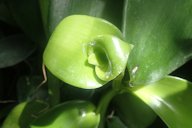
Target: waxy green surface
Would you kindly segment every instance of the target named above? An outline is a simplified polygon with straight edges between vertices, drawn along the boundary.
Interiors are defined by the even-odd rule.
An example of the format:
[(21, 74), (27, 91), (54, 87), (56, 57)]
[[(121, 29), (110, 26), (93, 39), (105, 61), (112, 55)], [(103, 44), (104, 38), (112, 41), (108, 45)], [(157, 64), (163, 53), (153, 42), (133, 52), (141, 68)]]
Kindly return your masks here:
[(132, 46), (122, 40), (122, 35), (120, 31), (116, 27), (110, 23), (106, 21), (101, 19), (83, 15), (74, 15), (66, 18), (60, 23), (54, 31), (49, 41), (44, 53), (43, 57), (44, 63), (49, 70), (56, 76), (60, 79), (67, 83), (77, 87), (89, 89), (96, 88), (100, 87), (117, 76), (124, 71), (131, 48), (132, 50)]
[(180, 78), (168, 76), (154, 83), (144, 86), (141, 88), (137, 90), (133, 91), (135, 95), (139, 97), (141, 99), (154, 110), (157, 115), (166, 123), (169, 128), (188, 128), (192, 127), (191, 119), (192, 111), (191, 112), (192, 104), (191, 100), (192, 98), (192, 83), (189, 82)]
[(131, 53), (129, 59), (128, 67), (131, 79), (132, 84), (137, 85), (141, 85), (159, 80), (166, 75), (170, 73), (182, 65), (192, 57), (192, 0), (130, 0), (126, 0), (124, 11), (123, 33), (127, 41), (133, 44), (134, 48)]
[(100, 119), (100, 115), (95, 113), (95, 109), (94, 105), (89, 102), (85, 101), (69, 101), (54, 107), (54, 108), (38, 119), (31, 125), (31, 128), (97, 128)]

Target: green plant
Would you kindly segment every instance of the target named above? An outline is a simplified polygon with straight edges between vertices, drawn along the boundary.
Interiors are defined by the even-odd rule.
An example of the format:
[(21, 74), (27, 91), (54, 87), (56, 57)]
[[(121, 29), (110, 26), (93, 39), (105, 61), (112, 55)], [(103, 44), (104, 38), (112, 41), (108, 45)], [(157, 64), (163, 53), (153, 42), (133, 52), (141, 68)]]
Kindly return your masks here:
[[(192, 93), (191, 73), (187, 64), (190, 65), (192, 52), (192, 0), (172, 0), (168, 1), (164, 0), (159, 1), (155, 0), (126, 0), (122, 1), (114, 0), (94, 0), (90, 1), (82, 0), (60, 0), (56, 1), (46, 0), (31, 0), (27, 1), (21, 0), (7, 0), (5, 1), (0, 1), (0, 12), (1, 26), (6, 25), (0, 36), (0, 62), (0, 81), (2, 92), (11, 88), (6, 85), (10, 84), (9, 79), (16, 79), (12, 85), (17, 85), (17, 93), (16, 104), (11, 101), (16, 96), (7, 97), (4, 93), (1, 97), (0, 119), (3, 120), (2, 128), (18, 127), (25, 128), (80, 128), (124, 128), (128, 127), (133, 128), (162, 127), (179, 128), (183, 127), (188, 128), (192, 126), (191, 120)], [(43, 68), (44, 76), (48, 77), (46, 83), (41, 76), (41, 66), (43, 62)], [(14, 71), (17, 73), (8, 78), (10, 71)], [(183, 72), (187, 70), (187, 76)], [(47, 73), (45, 76), (45, 69)]]

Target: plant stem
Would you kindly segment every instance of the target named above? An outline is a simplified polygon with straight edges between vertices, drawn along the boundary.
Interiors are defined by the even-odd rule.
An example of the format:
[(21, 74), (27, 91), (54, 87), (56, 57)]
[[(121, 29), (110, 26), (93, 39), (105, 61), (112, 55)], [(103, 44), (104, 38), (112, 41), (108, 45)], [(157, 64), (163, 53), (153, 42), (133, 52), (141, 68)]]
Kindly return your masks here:
[(105, 128), (105, 122), (106, 112), (109, 105), (109, 104), (115, 95), (116, 96), (118, 94), (126, 92), (130, 92), (131, 91), (130, 88), (124, 87), (124, 85), (122, 85), (122, 79), (124, 74), (121, 75), (114, 80), (113, 81), (112, 87), (114, 87), (106, 93), (103, 97), (99, 103), (98, 108), (97, 106), (96, 113), (99, 114), (100, 114), (100, 122), (98, 128)]
[(59, 80), (53, 76), (49, 71), (48, 74), (48, 84), (50, 99), (50, 105), (53, 106), (57, 105), (60, 101), (60, 80)]
[(100, 121), (99, 128), (105, 128), (104, 124), (105, 120), (105, 117), (108, 106), (110, 102), (113, 98), (115, 96), (120, 92), (121, 88), (121, 84), (123, 76), (123, 72), (122, 74), (119, 75), (121, 76), (119, 76), (114, 80), (113, 81), (112, 87), (114, 87), (106, 93), (103, 97), (99, 103), (98, 107), (96, 111), (97, 114), (100, 114)]
[(99, 127), (97, 128), (105, 128), (104, 124), (105, 120), (106, 111), (110, 102), (112, 99), (118, 92), (117, 90), (112, 90), (114, 89), (111, 90), (104, 95), (104, 96), (99, 103), (98, 107), (96, 111), (97, 114), (100, 114), (100, 120)]

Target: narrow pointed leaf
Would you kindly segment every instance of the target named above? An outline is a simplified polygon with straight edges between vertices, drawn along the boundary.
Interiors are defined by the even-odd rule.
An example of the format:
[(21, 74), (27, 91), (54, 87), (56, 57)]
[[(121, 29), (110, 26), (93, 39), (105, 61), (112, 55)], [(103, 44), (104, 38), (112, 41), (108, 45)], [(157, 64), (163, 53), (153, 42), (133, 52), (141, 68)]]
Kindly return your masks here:
[(191, 112), (192, 104), (191, 100), (192, 96), (192, 83), (189, 82), (185, 80), (175, 77), (168, 76), (154, 83), (144, 86), (139, 89), (134, 91), (134, 94), (144, 101), (146, 104), (150, 106), (163, 121), (167, 124), (169, 128), (179, 128), (183, 127), (188, 128), (192, 127), (191, 119), (192, 117), (192, 110)]
[(131, 82), (134, 84), (140, 84), (149, 83), (155, 81), (168, 74), (183, 64), (191, 58), (192, 52), (192, 10), (192, 1), (190, 0), (135, 0), (127, 0), (124, 11), (124, 23), (123, 32), (127, 42), (133, 43), (135, 47), (131, 53), (128, 65), (129, 70), (131, 78)]

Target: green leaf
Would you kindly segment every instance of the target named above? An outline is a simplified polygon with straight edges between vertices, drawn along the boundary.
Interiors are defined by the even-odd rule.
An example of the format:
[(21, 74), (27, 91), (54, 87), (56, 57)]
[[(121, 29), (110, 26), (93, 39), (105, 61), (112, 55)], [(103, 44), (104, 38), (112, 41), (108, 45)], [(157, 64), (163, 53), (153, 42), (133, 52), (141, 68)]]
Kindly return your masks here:
[(13, 109), (9, 114), (5, 120), (3, 124), (2, 128), (20, 128), (19, 123), (19, 119), (21, 114), (23, 110), (26, 105), (26, 102), (24, 102), (19, 104), (14, 108)]
[(4, 122), (3, 123), (3, 128), (28, 128), (30, 123), (34, 121), (39, 115), (44, 113), (48, 109), (48, 105), (45, 102), (37, 100), (33, 100), (35, 101), (25, 102), (27, 101), (18, 104), (18, 105), (14, 107), (6, 118)]
[(192, 52), (192, 16), (192, 1), (190, 0), (135, 0), (127, 0), (125, 4), (124, 15), (124, 23), (123, 32), (127, 42), (133, 43), (135, 47), (132, 52), (130, 56), (128, 66), (132, 83), (136, 85), (136, 84), (140, 84), (149, 83), (158, 80), (164, 76), (168, 74), (183, 64), (191, 58)]
[(66, 17), (70, 15), (79, 14), (87, 15), (91, 16), (100, 17), (110, 21), (111, 22), (120, 28), (121, 27), (122, 11), (123, 1), (115, 0), (56, 0), (41, 0), (40, 3), (41, 10), (43, 18), (45, 29), (49, 31), (47, 34), (50, 35), (61, 20)]
[(99, 36), (95, 38), (92, 42), (88, 43), (87, 49), (88, 59), (88, 63), (95, 66), (95, 72), (98, 78), (104, 81), (108, 81), (112, 80), (125, 70), (125, 68), (129, 54), (129, 51), (131, 51), (132, 47), (131, 45), (127, 45), (127, 43), (121, 40), (114, 36), (108, 35), (99, 35)]
[(48, 69), (56, 76), (60, 79), (67, 83), (77, 87), (90, 89), (97, 88), (103, 85), (123, 72), (126, 66), (127, 61), (129, 53), (133, 46), (121, 40), (122, 38), (121, 32), (112, 24), (104, 20), (98, 18), (82, 15), (74, 15), (66, 18), (59, 24), (52, 35), (44, 52), (44, 57), (43, 55), (44, 62)]
[(95, 110), (95, 109), (94, 105), (89, 102), (85, 101), (70, 101), (56, 106), (51, 110), (45, 114), (41, 117), (36, 120), (31, 126), (31, 128), (72, 128), (97, 128), (97, 127), (99, 123), (100, 116), (94, 112)]
[(133, 91), (135, 95), (139, 97), (141, 99), (152, 108), (161, 119), (167, 124), (169, 128), (179, 128), (183, 127), (188, 128), (192, 127), (191, 119), (192, 117), (192, 110), (191, 112), (192, 104), (191, 100), (192, 96), (192, 83), (189, 82), (180, 78), (168, 76), (156, 82), (142, 87)]
[(12, 110), (15, 105), (13, 104), (9, 104), (11, 105), (1, 105), (0, 114), (0, 120), (4, 119), (6, 116), (7, 118), (7, 116), (11, 110)]
[(25, 59), (34, 51), (35, 47), (34, 43), (33, 43), (27, 38), (23, 35), (18, 34), (18, 35), (9, 36), (1, 39), (0, 42), (0, 68), (4, 68), (10, 66), (12, 66), (24, 60)]
[(146, 105), (143, 101), (134, 95), (129, 93), (122, 93), (124, 94), (117, 95), (114, 99), (113, 103), (115, 107), (115, 114), (119, 116), (123, 123), (129, 128), (145, 128), (149, 126), (155, 120), (156, 116), (156, 115), (150, 107)]
[(34, 100), (34, 101), (27, 102), (27, 103), (21, 114), (19, 118), (19, 122), (20, 128), (29, 128), (29, 125), (41, 115), (45, 113), (49, 109), (49, 105), (46, 102), (38, 100)]
[(44, 31), (47, 39), (49, 36), (48, 37), (49, 34), (49, 27), (48, 23), (49, 19), (48, 21), (49, 18), (49, 14), (50, 0), (39, 0), (39, 3), (41, 15), (44, 29)]
[(27, 0), (29, 1), (23, 0), (7, 0), (6, 2), (15, 20), (18, 25), (26, 34), (29, 37), (34, 41), (38, 42), (40, 41), (44, 41), (44, 33), (43, 28), (42, 21), (40, 13), (39, 5), (38, 0)]

